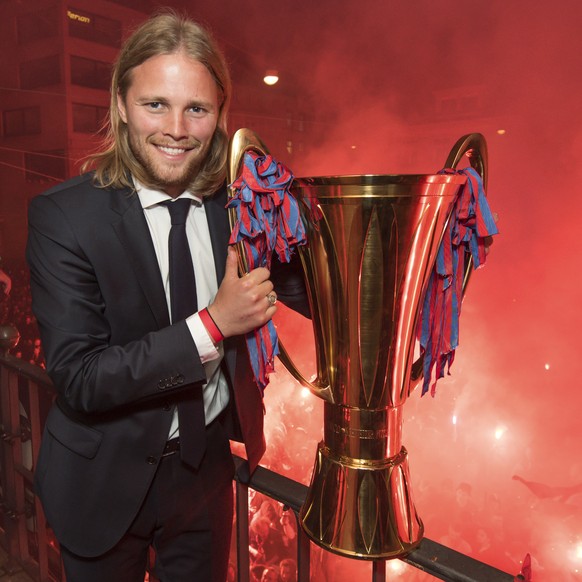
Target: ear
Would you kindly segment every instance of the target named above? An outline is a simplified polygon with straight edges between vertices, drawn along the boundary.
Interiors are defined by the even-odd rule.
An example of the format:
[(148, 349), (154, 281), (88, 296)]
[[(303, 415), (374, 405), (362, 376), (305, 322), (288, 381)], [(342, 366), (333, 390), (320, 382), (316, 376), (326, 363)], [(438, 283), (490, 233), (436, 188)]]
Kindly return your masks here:
[(120, 118), (121, 118), (123, 122), (127, 124), (127, 114), (125, 105), (124, 100), (120, 93), (118, 91), (117, 96), (117, 106)]

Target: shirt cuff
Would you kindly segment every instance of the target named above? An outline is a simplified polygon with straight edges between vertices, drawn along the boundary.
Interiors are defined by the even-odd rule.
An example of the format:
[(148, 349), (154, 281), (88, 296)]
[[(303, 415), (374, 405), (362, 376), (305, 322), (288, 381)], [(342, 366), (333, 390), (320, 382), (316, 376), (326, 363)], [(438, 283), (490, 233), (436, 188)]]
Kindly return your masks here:
[(197, 313), (196, 313), (185, 319), (196, 346), (198, 353), (203, 364), (210, 361), (218, 359), (220, 355), (218, 349), (214, 344), (209, 334)]

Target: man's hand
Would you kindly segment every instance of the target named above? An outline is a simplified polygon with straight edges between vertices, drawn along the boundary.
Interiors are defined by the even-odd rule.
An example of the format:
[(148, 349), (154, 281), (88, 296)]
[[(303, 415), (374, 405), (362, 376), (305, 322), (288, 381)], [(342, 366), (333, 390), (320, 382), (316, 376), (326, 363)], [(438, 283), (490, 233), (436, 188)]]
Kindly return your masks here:
[(222, 333), (226, 337), (243, 334), (264, 325), (272, 318), (278, 308), (275, 304), (276, 296), (273, 290), (273, 284), (269, 279), (270, 273), (268, 269), (261, 267), (254, 269), (242, 277), (239, 277), (236, 251), (230, 246), (228, 253), (225, 275), (213, 303), (208, 308), (210, 315)]

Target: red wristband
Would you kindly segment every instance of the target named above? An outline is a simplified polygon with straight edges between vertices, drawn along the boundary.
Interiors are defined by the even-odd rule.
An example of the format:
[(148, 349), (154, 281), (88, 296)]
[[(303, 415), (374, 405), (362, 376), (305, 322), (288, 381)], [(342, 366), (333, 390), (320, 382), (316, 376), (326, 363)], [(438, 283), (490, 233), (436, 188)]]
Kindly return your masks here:
[(212, 318), (206, 307), (200, 311), (198, 313), (203, 324), (212, 340), (215, 345), (219, 343), (224, 340), (224, 336)]

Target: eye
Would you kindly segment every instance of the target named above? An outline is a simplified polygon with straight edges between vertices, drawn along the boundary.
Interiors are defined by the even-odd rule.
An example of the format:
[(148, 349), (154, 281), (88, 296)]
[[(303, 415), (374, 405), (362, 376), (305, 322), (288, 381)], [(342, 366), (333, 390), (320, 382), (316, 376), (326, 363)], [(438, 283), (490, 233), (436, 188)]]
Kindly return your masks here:
[(198, 117), (203, 115), (207, 113), (207, 111), (203, 106), (197, 105), (196, 106), (192, 106), (189, 108), (189, 112), (194, 116)]
[(154, 101), (155, 102), (151, 102), (145, 103), (145, 106), (149, 109), (155, 111), (159, 110), (162, 108), (162, 104), (163, 103)]

